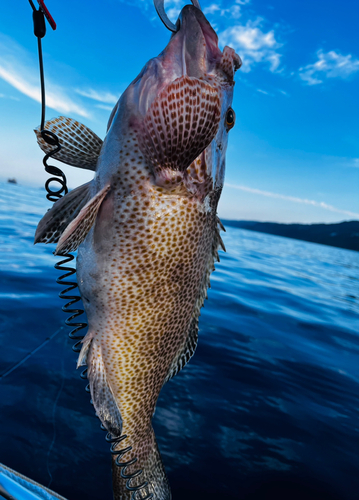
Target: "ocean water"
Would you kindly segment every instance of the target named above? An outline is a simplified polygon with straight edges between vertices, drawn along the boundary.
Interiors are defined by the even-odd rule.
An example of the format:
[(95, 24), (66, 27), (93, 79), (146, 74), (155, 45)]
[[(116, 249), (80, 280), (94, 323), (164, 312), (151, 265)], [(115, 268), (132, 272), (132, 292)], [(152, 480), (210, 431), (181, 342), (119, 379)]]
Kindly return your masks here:
[[(154, 418), (154, 426), (175, 500), (265, 499), (350, 500), (359, 498), (359, 253), (229, 227), (223, 238), (227, 249), (211, 279), (212, 286), (200, 319), (200, 337), (196, 354), (184, 370), (163, 388)], [(75, 369), (76, 355), (72, 352), (59, 292), (61, 288), (55, 281), (60, 273), (52, 267), (60, 258), (52, 256), (53, 246), (33, 245), (33, 236), (38, 221), (50, 205), (45, 199), (45, 190), (0, 183), (0, 461), (63, 495), (70, 500), (111, 500), (110, 453), (79, 374)]]

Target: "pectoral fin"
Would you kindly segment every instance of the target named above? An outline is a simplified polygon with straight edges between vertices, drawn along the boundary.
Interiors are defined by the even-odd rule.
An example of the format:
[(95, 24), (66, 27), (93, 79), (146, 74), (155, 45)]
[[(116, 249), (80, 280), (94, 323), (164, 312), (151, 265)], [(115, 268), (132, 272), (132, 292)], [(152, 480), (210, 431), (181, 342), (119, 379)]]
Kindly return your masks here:
[(71, 191), (54, 203), (53, 207), (50, 209), (40, 221), (36, 230), (34, 243), (57, 243), (64, 230), (77, 215), (90, 199), (90, 193), (91, 181)]
[(221, 112), (218, 89), (204, 81), (189, 77), (185, 75), (177, 79), (165, 88), (148, 110), (145, 116), (141, 132), (141, 146), (146, 156), (154, 168), (154, 173), (158, 175), (162, 171), (168, 169), (183, 172), (202, 152), (210, 143), (217, 133)]
[(82, 242), (83, 242), (96, 219), (100, 206), (110, 189), (110, 184), (107, 184), (104, 188), (91, 199), (81, 210), (75, 219), (71, 222), (63, 233), (56, 248), (55, 254), (65, 253), (75, 251)]
[[(54, 158), (66, 164), (80, 168), (87, 169), (95, 171), (98, 158), (102, 147), (103, 141), (93, 132), (89, 128), (73, 119), (61, 116), (45, 122), (44, 129), (52, 132), (58, 136), (61, 150), (53, 155)], [(46, 153), (50, 152), (55, 148), (46, 143), (41, 136), (40, 127), (34, 130), (37, 137), (37, 141), (41, 149)]]

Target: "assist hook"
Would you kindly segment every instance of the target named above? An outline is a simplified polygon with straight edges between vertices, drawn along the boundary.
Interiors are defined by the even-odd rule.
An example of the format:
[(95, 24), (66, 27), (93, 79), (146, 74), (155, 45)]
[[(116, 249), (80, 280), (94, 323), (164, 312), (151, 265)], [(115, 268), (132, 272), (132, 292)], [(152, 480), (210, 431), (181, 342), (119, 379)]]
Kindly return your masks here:
[[(176, 25), (171, 22), (166, 13), (164, 7), (164, 0), (154, 0), (154, 5), (159, 16), (161, 20), (167, 28), (168, 29), (173, 32), (175, 33), (180, 29)], [(191, 0), (192, 4), (197, 8), (202, 11), (200, 4), (198, 0)]]

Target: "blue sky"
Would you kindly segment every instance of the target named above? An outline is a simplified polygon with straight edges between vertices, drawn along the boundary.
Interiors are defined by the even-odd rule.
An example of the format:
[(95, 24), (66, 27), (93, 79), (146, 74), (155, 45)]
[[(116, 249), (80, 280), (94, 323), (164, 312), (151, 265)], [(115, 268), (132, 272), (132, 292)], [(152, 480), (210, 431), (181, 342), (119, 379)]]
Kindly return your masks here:
[[(224, 218), (286, 222), (332, 222), (359, 219), (359, 47), (358, 36), (359, 6), (356, 0), (333, 1), (315, 0), (308, 2), (277, 0), (266, 2), (262, 0), (202, 0), (202, 8), (219, 35), (221, 49), (226, 44), (233, 47), (243, 60), (243, 66), (237, 74), (233, 107), (238, 118), (230, 136), (227, 158), (226, 184), (218, 212)], [(81, 121), (103, 138), (110, 111), (120, 95), (149, 59), (159, 54), (171, 36), (157, 17), (151, 0), (122, 1), (118, 0), (46, 1), (47, 6), (59, 26), (54, 33), (49, 26), (43, 44), (48, 104), (47, 119), (63, 114)], [(36, 40), (32, 32), (31, 8), (26, 0), (2, 4), (0, 23), (0, 179), (15, 177), (23, 184), (42, 185), (46, 179), (42, 164), (42, 155), (32, 130), (40, 123), (39, 83)], [(64, 166), (70, 187), (74, 187), (90, 179), (92, 173)], [(170, 0), (166, 3), (169, 16), (174, 20), (185, 2)]]

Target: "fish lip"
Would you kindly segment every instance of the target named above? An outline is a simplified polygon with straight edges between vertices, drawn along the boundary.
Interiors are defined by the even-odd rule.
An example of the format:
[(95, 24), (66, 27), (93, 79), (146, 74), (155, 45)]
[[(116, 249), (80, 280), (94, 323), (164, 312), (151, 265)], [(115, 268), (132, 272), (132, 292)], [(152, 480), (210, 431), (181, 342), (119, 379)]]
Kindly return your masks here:
[(183, 71), (182, 75), (189, 75), (187, 76), (202, 78), (213, 69), (213, 65), (216, 65), (221, 59), (222, 53), (218, 47), (218, 37), (209, 22), (201, 11), (192, 5), (186, 5), (182, 10), (177, 20), (178, 32), (171, 38), (181, 37), (182, 41), (182, 51)]
[(217, 62), (221, 60), (222, 54), (218, 46), (218, 36), (201, 10), (192, 5), (187, 5), (183, 7), (176, 24), (179, 33), (185, 31), (184, 36), (185, 37), (195, 29), (196, 24), (198, 24), (201, 30), (206, 50), (205, 57), (206, 62), (213, 63)]

